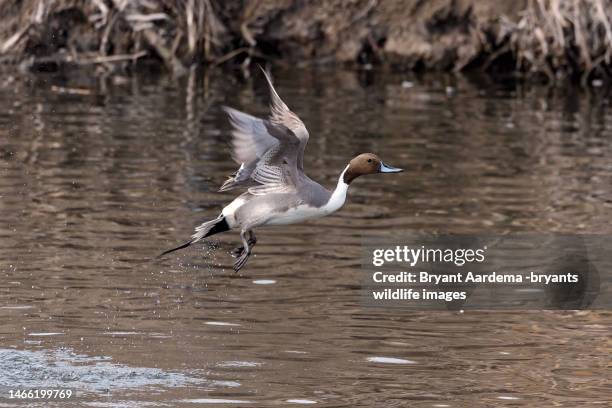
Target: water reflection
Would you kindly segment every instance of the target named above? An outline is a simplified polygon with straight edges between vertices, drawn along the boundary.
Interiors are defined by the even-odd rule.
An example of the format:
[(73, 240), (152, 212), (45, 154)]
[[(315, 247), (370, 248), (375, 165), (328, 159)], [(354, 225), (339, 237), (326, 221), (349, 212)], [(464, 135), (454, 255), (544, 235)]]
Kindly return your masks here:
[[(233, 273), (228, 252), (239, 239), (231, 234), (158, 263), (150, 258), (188, 236), (195, 224), (213, 215), (234, 195), (215, 191), (235, 166), (226, 147), (229, 126), (219, 107), (224, 103), (262, 116), (266, 111), (267, 91), (262, 80), (245, 80), (215, 72), (206, 77), (195, 71), (185, 81), (139, 76), (121, 81), (49, 77), (4, 82), (0, 96), (0, 237), (0, 256), (3, 278), (0, 282), (0, 346), (16, 353), (47, 353), (64, 347), (90, 359), (107, 356), (123, 367), (146, 367), (204, 381), (180, 385), (157, 382), (146, 389), (111, 386), (111, 399), (127, 405), (182, 406), (243, 403), (256, 406), (316, 403), (328, 406), (504, 406), (510, 404), (571, 406), (606, 402), (610, 314), (606, 312), (403, 313), (364, 309), (359, 305), (359, 247), (362, 234), (383, 235), (391, 228), (432, 233), (581, 232), (609, 234), (612, 211), (612, 119), (606, 94), (580, 94), (571, 89), (542, 89), (448, 77), (408, 78), (377, 73), (363, 75), (339, 70), (277, 72), (276, 81), (280, 94), (305, 121), (311, 134), (305, 165), (309, 176), (331, 187), (349, 158), (362, 151), (373, 151), (406, 171), (396, 178), (361, 179), (353, 185), (346, 208), (334, 216), (301, 226), (261, 230), (254, 257), (240, 276)], [(109, 396), (93, 392), (82, 398), (92, 406), (109, 403)], [(29, 373), (36, 364), (24, 364), (21, 369)], [(10, 358), (0, 369), (13, 368)], [(59, 89), (87, 90), (72, 94)], [(83, 370), (95, 363), (83, 360)]]

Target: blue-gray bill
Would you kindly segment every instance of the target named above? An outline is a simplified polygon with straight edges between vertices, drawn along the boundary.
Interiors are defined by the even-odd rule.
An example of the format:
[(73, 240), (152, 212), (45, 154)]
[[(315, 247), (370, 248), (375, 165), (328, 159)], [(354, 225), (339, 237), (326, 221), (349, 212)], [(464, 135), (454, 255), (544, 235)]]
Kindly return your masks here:
[(383, 173), (393, 173), (402, 172), (403, 170), (404, 169), (397, 168), (390, 166), (387, 165), (383, 162), (381, 162), (380, 167), (380, 172)]

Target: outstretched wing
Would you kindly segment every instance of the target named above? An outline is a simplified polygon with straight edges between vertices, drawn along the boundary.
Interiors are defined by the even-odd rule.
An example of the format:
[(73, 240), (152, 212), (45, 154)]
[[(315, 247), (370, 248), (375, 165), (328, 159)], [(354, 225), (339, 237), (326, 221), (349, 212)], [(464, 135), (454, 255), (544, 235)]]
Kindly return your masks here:
[(252, 173), (251, 177), (258, 185), (249, 188), (248, 192), (254, 195), (261, 195), (275, 193), (284, 193), (296, 190), (298, 179), (298, 170), (297, 166), (300, 141), (293, 131), (282, 125), (272, 123), (271, 121), (263, 121), (264, 125), (271, 136), (278, 140), (278, 144), (267, 151), (257, 163)]
[[(293, 112), (289, 108), (282, 100), (276, 91), (269, 75), (262, 67), (260, 67), (265, 77), (268, 84), (271, 96), (271, 103), (270, 107), (271, 111), (270, 121), (275, 124), (282, 125), (291, 130), (299, 140), (301, 144), (305, 147), (309, 138), (309, 134), (302, 120)], [(302, 165), (303, 151), (302, 154), (299, 158), (299, 168), (302, 169)]]
[(232, 157), (238, 164), (245, 164), (260, 159), (270, 148), (278, 143), (278, 140), (268, 133), (263, 120), (229, 107), (223, 107), (223, 110), (228, 114), (230, 122), (233, 126), (232, 137)]
[[(258, 182), (254, 174), (259, 162), (269, 151), (277, 146), (279, 139), (271, 135), (268, 125), (272, 124), (278, 127), (288, 129), (297, 140), (298, 146), (296, 150), (296, 166), (299, 171), (303, 171), (303, 153), (309, 137), (308, 132), (304, 124), (295, 113), (291, 111), (278, 95), (267, 72), (262, 69), (270, 89), (271, 99), (271, 114), (268, 120), (261, 119), (228, 107), (222, 108), (228, 113), (230, 121), (233, 127), (232, 136), (232, 157), (241, 167), (222, 185), (220, 192), (243, 186), (248, 186)], [(279, 152), (272, 152), (268, 155), (277, 155)]]

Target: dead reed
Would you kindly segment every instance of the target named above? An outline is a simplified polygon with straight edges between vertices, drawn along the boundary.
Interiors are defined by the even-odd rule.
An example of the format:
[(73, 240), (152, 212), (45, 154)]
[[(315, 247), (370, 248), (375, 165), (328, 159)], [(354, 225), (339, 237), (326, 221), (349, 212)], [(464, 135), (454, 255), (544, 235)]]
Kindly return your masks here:
[(518, 21), (511, 21), (506, 18), (502, 18), (500, 37), (513, 54), (517, 71), (539, 73), (546, 75), (552, 81), (565, 77), (579, 78), (584, 85), (592, 78), (610, 78), (612, 74), (612, 0), (529, 0), (526, 9), (520, 14)]
[[(252, 56), (266, 58), (258, 49), (302, 49), (333, 48), (330, 44), (337, 38), (351, 38), (351, 25), (324, 30), (317, 28), (320, 20), (305, 22), (299, 20), (300, 14), (288, 15), (292, 10), (324, 7), (310, 2), (297, 2), (292, 5), (285, 1), (177, 0), (0, 0), (0, 63), (15, 63), (26, 69), (44, 68), (48, 65), (95, 65), (106, 71), (131, 65), (138, 61), (150, 59), (161, 60), (172, 73), (182, 75), (192, 64), (217, 65), (236, 58), (247, 66)], [(467, 39), (464, 48), (475, 51), (469, 57), (469, 61), (485, 61), (486, 68), (493, 63), (507, 71), (542, 74), (553, 81), (567, 77), (581, 80), (584, 85), (593, 79), (607, 79), (612, 77), (612, 0), (526, 0), (526, 7), (513, 17), (496, 16), (493, 9), (490, 21), (498, 21), (493, 27), (469, 20), (465, 23), (477, 34)], [(353, 12), (360, 19), (367, 14), (369, 21), (354, 30), (371, 31), (363, 38), (373, 38), (374, 33), (393, 32), (389, 27), (375, 25), (396, 21), (383, 13), (390, 13), (395, 9), (382, 7), (385, 3), (369, 1), (364, 15), (356, 5)], [(447, 53), (460, 61), (446, 61), (442, 68), (474, 66), (461, 61), (460, 53), (451, 48)], [(444, 31), (444, 25), (457, 26), (453, 13), (447, 14), (431, 30)], [(336, 22), (339, 16), (316, 14), (317, 18)], [(377, 49), (381, 61), (386, 60), (385, 47)], [(415, 55), (404, 56), (417, 60), (421, 57), (416, 46)], [(319, 32), (326, 34), (301, 37), (302, 33)], [(436, 41), (436, 33), (423, 37)], [(446, 47), (455, 48), (452, 40)], [(292, 31), (294, 25), (302, 30)], [(434, 44), (441, 49), (445, 44)]]
[(180, 75), (186, 71), (186, 67), (195, 62), (213, 63), (224, 56), (226, 28), (219, 18), (211, 0), (187, 0), (181, 1), (153, 0), (0, 0), (0, 14), (2, 21), (0, 28), (0, 61), (9, 62), (19, 61), (28, 68), (42, 64), (70, 64), (81, 65), (96, 64), (109, 66), (123, 62), (132, 63), (139, 59), (151, 56), (159, 57), (173, 73)]

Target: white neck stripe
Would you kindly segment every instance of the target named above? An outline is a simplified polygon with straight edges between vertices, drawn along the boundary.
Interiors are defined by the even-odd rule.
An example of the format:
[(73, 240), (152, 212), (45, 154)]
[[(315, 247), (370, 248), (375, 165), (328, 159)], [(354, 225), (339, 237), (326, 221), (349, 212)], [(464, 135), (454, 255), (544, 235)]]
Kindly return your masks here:
[(348, 164), (339, 177), (337, 185), (331, 196), (329, 200), (324, 207), (326, 212), (334, 212), (341, 208), (345, 204), (346, 196), (349, 186), (348, 184), (344, 182), (344, 174), (348, 169)]

